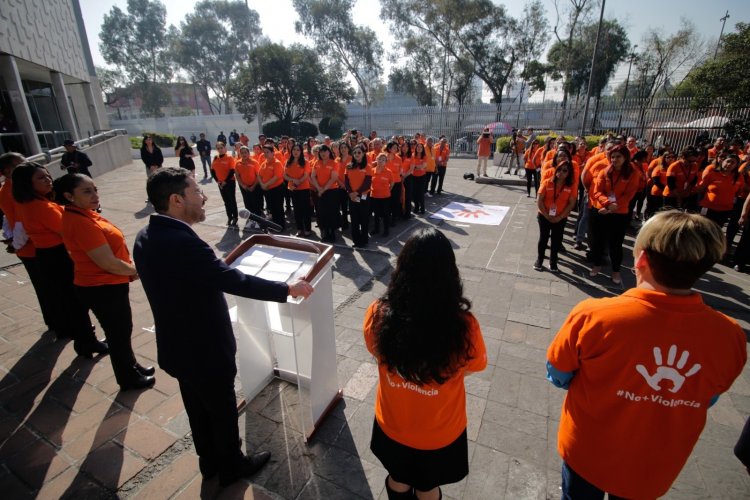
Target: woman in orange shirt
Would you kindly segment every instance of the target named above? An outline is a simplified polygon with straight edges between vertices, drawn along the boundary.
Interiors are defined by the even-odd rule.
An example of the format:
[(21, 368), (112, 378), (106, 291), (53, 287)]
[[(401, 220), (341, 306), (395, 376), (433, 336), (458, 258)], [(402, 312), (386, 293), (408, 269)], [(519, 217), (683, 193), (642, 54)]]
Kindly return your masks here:
[(425, 144), (417, 141), (412, 156), (412, 176), (413, 180), (412, 193), (412, 197), (414, 205), (414, 212), (421, 214), (425, 214), (425, 204), (424, 199), (426, 188), (427, 156)]
[(376, 358), (379, 374), (372, 436), (370, 448), (389, 473), (385, 483), (389, 498), (437, 499), (441, 497), (440, 485), (458, 482), (468, 474), (468, 452), (466, 402), (464, 378), (467, 373), (483, 370), (487, 364), (486, 350), (478, 322), (470, 312), (471, 303), (465, 298), (451, 242), (437, 229), (425, 227), (409, 238), (400, 253), (386, 293), (370, 305), (364, 318), (364, 335), (367, 348)]
[(402, 177), (402, 159), (399, 155), (400, 147), (398, 142), (392, 141), (386, 145), (385, 151), (387, 154), (387, 160), (386, 167), (391, 172), (393, 179), (393, 184), (391, 190), (390, 220), (389, 223), (391, 226), (395, 225), (395, 220), (402, 216), (402, 192), (403, 188)]
[(667, 174), (669, 165), (676, 160), (676, 155), (669, 150), (665, 150), (661, 156), (654, 160), (649, 167), (650, 171), (648, 192), (646, 209), (644, 215), (645, 219), (650, 218), (655, 213), (663, 208), (664, 204), (664, 198), (663, 193), (664, 189), (667, 185)]
[(533, 266), (535, 270), (542, 271), (544, 258), (548, 242), (551, 237), (550, 272), (559, 272), (557, 265), (559, 252), (562, 245), (563, 234), (567, 219), (577, 200), (577, 193), (574, 184), (574, 170), (569, 160), (563, 160), (556, 166), (553, 177), (543, 181), (537, 194), (538, 221), (540, 233), (537, 249), (537, 259)]
[(258, 178), (259, 165), (257, 161), (250, 156), (250, 151), (248, 147), (244, 145), (240, 147), (240, 155), (235, 164), (236, 177), (245, 208), (251, 212), (259, 216), (263, 216), (263, 192), (259, 185)]
[(217, 183), (225, 208), (228, 219), (227, 226), (236, 226), (238, 219), (238, 210), (236, 200), (235, 159), (227, 153), (226, 145), (222, 142), (216, 142), (217, 157), (215, 156), (211, 165), (211, 173), (212, 177)]
[(597, 176), (592, 185), (592, 193), (593, 209), (591, 215), (591, 237), (592, 243), (591, 252), (594, 265), (589, 274), (592, 278), (597, 276), (603, 263), (604, 249), (608, 246), (612, 269), (611, 280), (616, 284), (621, 284), (620, 268), (622, 259), (624, 238), (630, 220), (628, 216), (629, 203), (638, 189), (641, 178), (630, 163), (629, 152), (625, 145), (619, 144), (608, 151), (609, 166), (603, 169)]
[(258, 173), (259, 182), (260, 186), (263, 191), (266, 204), (271, 214), (272, 220), (284, 230), (285, 226), (284, 199), (284, 168), (281, 162), (275, 154), (274, 147), (270, 144), (263, 145), (264, 156), (264, 160), (260, 165)]
[[(344, 180), (345, 178), (346, 170), (352, 159), (351, 150), (352, 146), (343, 139), (338, 146), (338, 155), (336, 156), (336, 160), (339, 166), (339, 179)], [(341, 215), (341, 229), (344, 230), (348, 228), (349, 224), (348, 220), (349, 214), (349, 195), (348, 195), (343, 182), (339, 183), (339, 208)]]
[(77, 296), (96, 316), (104, 331), (110, 351), (110, 357), (115, 377), (122, 391), (150, 387), (155, 383), (154, 367), (144, 367), (137, 362), (131, 344), (132, 326), (132, 316), (129, 298), (129, 283), (138, 277), (131, 259), (123, 233), (119, 229), (97, 213), (99, 198), (96, 186), (90, 178), (81, 174), (69, 174), (61, 178), (57, 186), (65, 207), (62, 219), (63, 235), (65, 246), (74, 264), (74, 283)]
[(311, 229), (312, 203), (310, 193), (310, 170), (309, 166), (305, 160), (301, 146), (297, 144), (291, 147), (290, 157), (285, 167), (284, 178), (288, 183), (288, 188), (291, 192), (293, 205), (293, 210), (297, 231), (296, 236), (303, 237), (308, 236), (312, 233)]
[(323, 143), (318, 150), (318, 160), (312, 170), (310, 180), (311, 184), (318, 194), (318, 224), (321, 230), (321, 241), (328, 243), (335, 243), (335, 231), (339, 224), (339, 215), (338, 183), (339, 179), (338, 172), (338, 165), (331, 155), (331, 149)]
[[(720, 151), (714, 161), (713, 168), (706, 168), (697, 189), (699, 193), (705, 193), (700, 203), (701, 213), (721, 227), (727, 222), (733, 210), (736, 195), (744, 186), (744, 179), (738, 170), (739, 164), (739, 157), (735, 154), (726, 155)], [(729, 244), (726, 249), (729, 250)]]
[(403, 195), (403, 219), (408, 219), (412, 217), (413, 180), (413, 160), (412, 156), (413, 150), (416, 145), (417, 141), (406, 141), (399, 146), (399, 155), (401, 158), (401, 171), (404, 194)]
[(58, 338), (73, 338), (75, 352), (82, 356), (92, 358), (94, 354), (105, 354), (109, 352), (106, 342), (98, 341), (94, 333), (94, 328), (88, 315), (88, 309), (76, 296), (74, 286), (74, 275), (73, 264), (63, 243), (62, 230), (63, 207), (53, 201), (53, 188), (52, 179), (46, 168), (36, 163), (29, 162), (17, 166), (13, 172), (13, 196), (17, 204), (17, 220), (22, 223), (29, 238), (36, 248), (37, 260), (52, 307), (51, 313)]
[(353, 147), (352, 154), (353, 158), (346, 168), (345, 187), (350, 204), (351, 224), (351, 235), (354, 247), (359, 248), (366, 246), (369, 241), (369, 236), (370, 192), (372, 178), (370, 168), (367, 164), (367, 159), (364, 146), (358, 146)]
[(426, 174), (424, 180), (424, 196), (432, 197), (428, 190), (432, 177), (436, 174), (436, 163), (434, 151), (434, 140), (430, 135), (425, 142)]
[(383, 221), (383, 236), (389, 236), (390, 204), (390, 199), (393, 182), (392, 172), (387, 167), (387, 153), (379, 153), (372, 173), (371, 188), (371, 202), (372, 212), (374, 216), (374, 227), (370, 234), (373, 235), (380, 233), (380, 222)]
[(525, 162), (524, 166), (526, 179), (527, 197), (530, 197), (531, 185), (533, 184), (535, 191), (535, 196), (539, 191), (539, 186), (540, 182), (539, 175), (541, 167), (541, 156), (536, 153), (540, 150), (540, 145), (537, 140), (533, 140), (530, 146), (525, 153)]

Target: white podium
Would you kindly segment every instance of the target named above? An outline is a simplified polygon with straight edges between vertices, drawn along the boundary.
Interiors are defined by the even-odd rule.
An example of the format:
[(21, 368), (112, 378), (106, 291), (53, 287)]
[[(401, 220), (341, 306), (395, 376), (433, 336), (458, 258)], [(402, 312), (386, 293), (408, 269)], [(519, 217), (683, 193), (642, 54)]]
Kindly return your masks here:
[(338, 386), (332, 295), (332, 282), (333, 248), (328, 245), (292, 237), (260, 234), (251, 236), (230, 253), (226, 259), (227, 264), (247, 274), (277, 281), (291, 282), (302, 277), (313, 285), (315, 291), (306, 299), (291, 299), (285, 304), (236, 297), (239, 371), (246, 402), (250, 401), (276, 376), (297, 385), (297, 401), (286, 408), (297, 412), (299, 429), (308, 441), (325, 416), (342, 398), (343, 392)]

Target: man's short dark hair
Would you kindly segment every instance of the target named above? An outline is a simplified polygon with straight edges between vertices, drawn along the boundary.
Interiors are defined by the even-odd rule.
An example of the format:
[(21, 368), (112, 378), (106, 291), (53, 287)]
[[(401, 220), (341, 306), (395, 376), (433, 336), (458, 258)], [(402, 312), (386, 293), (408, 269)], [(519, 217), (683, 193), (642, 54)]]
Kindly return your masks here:
[(15, 161), (19, 164), (24, 162), (25, 160), (24, 156), (19, 153), (15, 152), (8, 152), (0, 155), (0, 172), (11, 166)]
[(187, 180), (190, 173), (188, 170), (178, 167), (162, 167), (149, 177), (147, 184), (147, 195), (149, 200), (157, 212), (164, 213), (169, 210), (169, 199), (172, 194), (177, 194), (184, 196), (187, 185)]

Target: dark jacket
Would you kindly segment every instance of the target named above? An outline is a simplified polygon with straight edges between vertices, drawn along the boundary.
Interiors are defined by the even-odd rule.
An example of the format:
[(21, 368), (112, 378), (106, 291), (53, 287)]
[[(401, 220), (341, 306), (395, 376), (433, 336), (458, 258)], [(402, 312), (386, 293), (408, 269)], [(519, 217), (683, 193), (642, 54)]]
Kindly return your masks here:
[(142, 160), (147, 168), (156, 165), (159, 167), (161, 167), (164, 161), (163, 155), (161, 150), (158, 146), (154, 145), (154, 149), (152, 153), (149, 153), (145, 145), (143, 145), (140, 150)]
[(198, 152), (201, 156), (210, 156), (211, 148), (211, 143), (207, 140), (203, 139), (205, 140), (199, 140), (196, 144), (196, 148)]
[[(80, 173), (91, 176), (90, 175), (88, 167), (92, 166), (92, 163), (88, 155), (77, 150), (72, 152), (65, 152), (61, 158), (61, 167), (68, 169), (69, 173)], [(78, 171), (71, 171), (72, 167), (72, 163), (76, 163), (78, 166)]]
[(155, 323), (158, 363), (168, 373), (176, 378), (209, 377), (220, 379), (236, 376), (235, 352), (236, 344), (224, 293), (268, 301), (287, 302), (288, 286), (282, 282), (273, 282), (247, 275), (226, 265), (202, 239), (185, 223), (166, 216), (152, 215), (148, 226), (142, 229), (137, 236), (133, 252), (134, 261), (152, 310)]

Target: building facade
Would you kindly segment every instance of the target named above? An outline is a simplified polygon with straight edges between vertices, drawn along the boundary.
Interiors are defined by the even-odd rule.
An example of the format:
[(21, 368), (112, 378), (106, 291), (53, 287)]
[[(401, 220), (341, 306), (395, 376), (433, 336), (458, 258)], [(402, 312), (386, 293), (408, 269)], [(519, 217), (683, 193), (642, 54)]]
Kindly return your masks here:
[(0, 152), (17, 151), (28, 156), (38, 154), (60, 146), (65, 139), (78, 140), (109, 128), (99, 85), (96, 75), (78, 0), (0, 0)]

